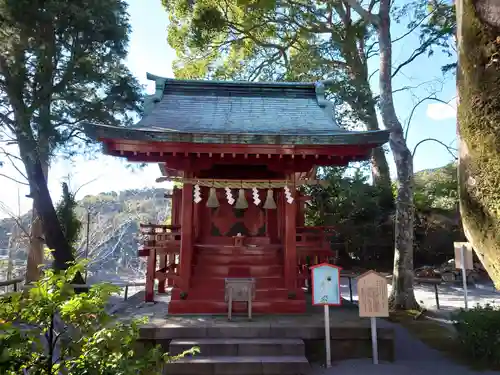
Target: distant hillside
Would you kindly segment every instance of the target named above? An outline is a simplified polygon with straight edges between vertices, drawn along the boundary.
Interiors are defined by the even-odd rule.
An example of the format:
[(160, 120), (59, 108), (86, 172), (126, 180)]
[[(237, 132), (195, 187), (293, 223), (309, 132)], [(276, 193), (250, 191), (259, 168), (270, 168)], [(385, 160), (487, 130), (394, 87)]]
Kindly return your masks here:
[[(139, 235), (139, 223), (159, 223), (164, 222), (170, 214), (170, 200), (165, 198), (166, 189), (145, 189), (143, 190), (127, 190), (119, 192), (109, 192), (87, 196), (80, 200), (77, 212), (83, 224), (78, 249), (79, 257), (85, 257), (87, 250), (87, 217), (90, 212), (90, 225), (88, 247), (88, 257), (91, 261), (89, 268), (91, 274), (99, 273), (99, 279), (114, 277), (118, 275), (129, 277), (140, 276), (144, 273), (143, 263), (137, 258), (137, 251), (140, 240)], [(11, 234), (14, 233), (15, 241), (15, 257), (19, 262), (27, 259), (27, 239), (22, 230), (18, 230), (17, 235), (14, 231), (18, 227), (14, 219), (9, 218), (0, 220), (0, 259), (5, 259), (11, 238)], [(31, 214), (28, 213), (21, 218), (22, 227), (28, 232)], [(5, 268), (5, 261), (1, 261), (0, 268)]]

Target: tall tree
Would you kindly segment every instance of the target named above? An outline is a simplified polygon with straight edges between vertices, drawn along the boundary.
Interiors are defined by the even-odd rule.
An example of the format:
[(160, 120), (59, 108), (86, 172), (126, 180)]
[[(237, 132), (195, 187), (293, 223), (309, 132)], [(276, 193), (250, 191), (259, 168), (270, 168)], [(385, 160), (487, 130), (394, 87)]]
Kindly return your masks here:
[[(368, 60), (378, 54), (378, 43), (370, 26), (356, 15), (346, 0), (320, 2), (309, 0), (270, 0), (248, 1), (226, 0), (222, 2), (211, 0), (196, 1), (174, 0), (162, 0), (170, 16), (168, 40), (177, 53), (178, 58), (174, 66), (176, 77), (257, 80), (295, 80), (299, 81), (330, 80), (330, 93), (337, 106), (338, 119), (349, 116), (350, 124), (360, 124), (369, 130), (379, 130), (379, 121), (377, 117), (377, 98), (371, 90)], [(394, 73), (398, 72), (420, 56), (430, 52), (433, 47), (447, 42), (441, 31), (429, 26), (441, 20), (444, 0), (435, 0), (432, 9), (428, 9), (428, 0), (415, 0), (395, 10), (394, 17), (399, 19), (411, 13), (412, 19), (408, 26), (408, 34), (418, 32), (421, 38), (421, 45), (396, 67)], [(372, 158), (372, 174), (375, 184), (389, 191), (391, 185), (389, 171), (384, 149), (375, 149)], [(373, 9), (379, 1), (371, 1), (367, 9)], [(400, 37), (395, 42), (402, 42), (405, 37)]]
[[(191, 78), (201, 77), (257, 80), (328, 80), (331, 96), (342, 116), (349, 113), (354, 123), (360, 123), (370, 130), (379, 129), (377, 110), (379, 106), (385, 127), (391, 131), (390, 146), (393, 152), (398, 171), (398, 195), (397, 200), (394, 278), (391, 300), (396, 307), (410, 308), (416, 305), (413, 290), (413, 206), (412, 185), (413, 167), (412, 156), (407, 146), (402, 127), (394, 109), (392, 78), (419, 57), (431, 54), (436, 47), (448, 48), (450, 32), (445, 14), (451, 9), (445, 0), (402, 2), (402, 7), (391, 6), (387, 1), (373, 1), (339, 0), (320, 2), (309, 0), (267, 0), (251, 1), (229, 0), (221, 1), (207, 0), (200, 1), (162, 0), (170, 16), (168, 40), (177, 53), (178, 59), (174, 68), (177, 76)], [(399, 65), (393, 66), (392, 45), (399, 42), (412, 33), (419, 35), (421, 44)], [(375, 182), (383, 186), (390, 186), (389, 172), (383, 151), (378, 149), (373, 158), (373, 174)], [(375, 96), (370, 85), (369, 58), (379, 56), (379, 95)], [(410, 19), (407, 32), (391, 40), (390, 27), (391, 17), (399, 23), (407, 15)]]
[[(305, 81), (330, 79), (333, 83), (332, 88), (342, 113), (350, 115), (351, 123), (360, 123), (370, 130), (380, 129), (375, 109), (376, 102), (369, 84), (368, 60), (374, 52), (375, 45), (367, 42), (367, 31), (362, 23), (352, 21), (349, 9), (346, 14), (342, 4), (336, 1), (324, 5), (314, 1), (273, 0), (245, 1), (229, 0), (222, 2), (212, 0), (206, 1), (162, 0), (170, 16), (168, 35), (169, 44), (176, 50), (178, 59), (174, 66), (175, 77), (251, 80), (270, 80)], [(390, 192), (390, 174), (384, 150), (380, 148), (374, 151), (372, 158), (372, 172), (375, 183)]]
[(460, 211), (465, 234), (497, 287), (500, 288), (500, 195), (499, 191), (500, 177), (500, 100), (498, 93), (500, 78), (500, 15), (500, 6), (499, 2), (480, 0), (460, 0), (457, 5), (459, 62), (458, 71), (459, 105), (458, 110)]
[(20, 158), (25, 168), (35, 209), (40, 221), (44, 236), (43, 240), (54, 252), (54, 265), (56, 269), (64, 269), (73, 258), (71, 247), (58, 220), (47, 185), (47, 174), (51, 158), (55, 153), (64, 151), (72, 154), (85, 151), (89, 145), (81, 138), (80, 125), (85, 121), (115, 124), (131, 121), (128, 112), (138, 110), (139, 87), (137, 82), (125, 66), (124, 62), (130, 29), (126, 2), (122, 0), (85, 0), (74, 2), (59, 0), (0, 0), (0, 122), (8, 141), (17, 144)]

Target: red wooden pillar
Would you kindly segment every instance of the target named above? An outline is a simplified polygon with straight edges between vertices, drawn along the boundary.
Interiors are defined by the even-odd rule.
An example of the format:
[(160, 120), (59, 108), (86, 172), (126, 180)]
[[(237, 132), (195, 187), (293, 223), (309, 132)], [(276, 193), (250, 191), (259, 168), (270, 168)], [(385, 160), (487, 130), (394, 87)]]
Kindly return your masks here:
[(297, 203), (297, 218), (296, 222), (298, 227), (304, 227), (305, 225), (305, 201), (306, 197), (304, 196), (299, 192), (298, 191), (296, 195)]
[[(296, 239), (296, 226), (297, 204), (296, 198), (290, 205), (287, 201), (285, 197), (283, 197), (284, 211), (285, 215), (284, 222), (284, 241), (285, 245), (284, 260), (285, 269), (284, 267), (285, 284), (288, 289), (293, 291), (297, 286), (297, 262)], [(296, 195), (295, 189), (291, 187), (290, 190), (294, 199)]]
[(285, 214), (283, 202), (283, 195), (282, 193), (279, 189), (276, 194), (277, 214), (277, 233), (278, 239), (281, 243), (285, 244), (284, 231), (284, 222)]
[(156, 263), (156, 252), (154, 248), (149, 249), (149, 254), (147, 258), (146, 278), (145, 295), (145, 302), (154, 302), (154, 285), (155, 281)]
[[(159, 255), (159, 268), (166, 271), (167, 272), (166, 268), (168, 263), (167, 260), (167, 255), (165, 254), (161, 254), (163, 255)], [(167, 279), (163, 279), (158, 282), (158, 294), (162, 294), (166, 293)]]
[(184, 184), (182, 191), (181, 218), (181, 234), (180, 257), (180, 275), (182, 282), (182, 287), (186, 293), (189, 288), (190, 282), (193, 245), (193, 184)]
[(171, 210), (171, 224), (174, 225), (179, 225), (180, 223), (180, 208), (182, 196), (182, 190), (177, 187), (174, 186), (172, 193)]

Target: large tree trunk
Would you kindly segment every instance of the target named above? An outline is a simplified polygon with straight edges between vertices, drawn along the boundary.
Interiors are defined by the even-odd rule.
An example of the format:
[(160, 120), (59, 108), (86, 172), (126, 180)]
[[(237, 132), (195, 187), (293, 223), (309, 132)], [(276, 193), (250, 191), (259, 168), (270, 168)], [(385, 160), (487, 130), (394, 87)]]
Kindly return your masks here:
[(396, 202), (395, 231), (395, 243), (394, 266), (392, 288), (390, 299), (391, 306), (396, 309), (412, 309), (418, 307), (414, 294), (413, 283), (413, 244), (414, 230), (413, 226), (414, 218), (413, 195), (413, 163), (411, 153), (405, 142), (403, 129), (395, 111), (392, 92), (392, 49), (390, 29), (390, 0), (381, 0), (378, 30), (378, 37), (380, 49), (380, 108), (385, 127), (391, 131), (389, 143), (394, 156), (397, 172), (397, 180), (398, 184)]
[[(385, 151), (383, 147), (377, 147), (372, 151), (371, 162), (371, 171), (374, 185), (380, 188), (382, 192), (381, 197), (382, 199), (380, 203), (382, 208), (390, 210), (394, 209), (394, 200), (392, 192), (392, 184), (390, 176), (390, 171), (387, 160)], [(368, 130), (380, 130), (379, 123), (374, 106), (369, 105), (367, 109), (367, 115), (366, 122)]]
[[(33, 201), (31, 226), (30, 237), (30, 244), (27, 262), (26, 283), (28, 284), (38, 280), (41, 273), (40, 265), (42, 265), (44, 261), (44, 237), (42, 223), (36, 209), (35, 203)], [(40, 157), (42, 168), (46, 181), (48, 180), (49, 160), (48, 151), (44, 155)]]
[(11, 280), (13, 278), (14, 270), (15, 255), (16, 243), (18, 239), (18, 234), (19, 230), (18, 225), (17, 223), (12, 226), (12, 227), (8, 243), (8, 254), (7, 273), (6, 278), (7, 280)]
[[(350, 95), (345, 98), (354, 109), (355, 107), (361, 121), (365, 124), (367, 130), (371, 131), (380, 130), (379, 122), (376, 111), (376, 102), (373, 98), (373, 93), (370, 86), (368, 68), (366, 56), (357, 52), (353, 56), (347, 51), (344, 55), (352, 69), (354, 70), (354, 75), (352, 84), (357, 88), (358, 95), (354, 97)], [(377, 147), (372, 151), (371, 160), (371, 170), (374, 185), (382, 189), (382, 191), (388, 193), (384, 197), (383, 206), (393, 207), (392, 187), (389, 168), (385, 152), (383, 147)], [(347, 50), (356, 49), (354, 44)]]
[(459, 104), (458, 112), (459, 154), (459, 184), (461, 217), (465, 234), (496, 286), (500, 288), (500, 125), (500, 98), (498, 94), (500, 87), (500, 46), (498, 38), (500, 34), (500, 5), (498, 1), (486, 0), (462, 0), (457, 2), (459, 63), (458, 74)]
[[(19, 146), (20, 156), (24, 163), (34, 205), (40, 219), (44, 235), (45, 242), (48, 248), (52, 250), (54, 259), (53, 266), (55, 270), (63, 270), (68, 268), (69, 263), (74, 262), (73, 252), (70, 245), (65, 237), (64, 233), (58, 219), (50, 194), (38, 152), (35, 146), (35, 142), (30, 139), (29, 135), (25, 134), (18, 134), (17, 139)], [(74, 282), (78, 284), (85, 283), (82, 277), (79, 273), (75, 278)]]

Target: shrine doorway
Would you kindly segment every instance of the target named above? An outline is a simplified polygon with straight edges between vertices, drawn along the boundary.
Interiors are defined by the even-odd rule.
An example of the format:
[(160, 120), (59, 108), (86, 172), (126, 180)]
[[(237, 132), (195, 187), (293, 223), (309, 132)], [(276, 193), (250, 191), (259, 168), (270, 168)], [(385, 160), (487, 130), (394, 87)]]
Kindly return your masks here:
[[(273, 225), (270, 221), (277, 221), (276, 210), (267, 210), (263, 208), (266, 191), (259, 191), (259, 198), (262, 202), (256, 206), (253, 201), (252, 190), (245, 189), (245, 197), (249, 207), (242, 209), (237, 209), (234, 204), (229, 203), (224, 189), (216, 189), (217, 198), (219, 202), (219, 206), (215, 208), (211, 208), (206, 206), (207, 197), (209, 193), (208, 189), (202, 189), (202, 195), (203, 199), (200, 203), (198, 220), (199, 228), (199, 242), (203, 243), (220, 242), (231, 242), (233, 237), (239, 234), (247, 238), (267, 238), (266, 242), (270, 242)], [(232, 189), (232, 195), (236, 201), (238, 197), (239, 189)]]

